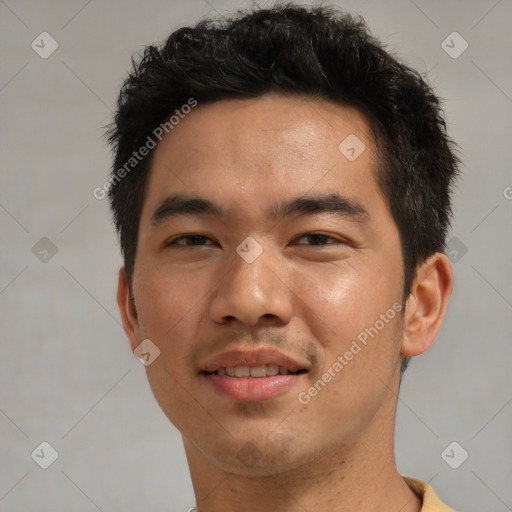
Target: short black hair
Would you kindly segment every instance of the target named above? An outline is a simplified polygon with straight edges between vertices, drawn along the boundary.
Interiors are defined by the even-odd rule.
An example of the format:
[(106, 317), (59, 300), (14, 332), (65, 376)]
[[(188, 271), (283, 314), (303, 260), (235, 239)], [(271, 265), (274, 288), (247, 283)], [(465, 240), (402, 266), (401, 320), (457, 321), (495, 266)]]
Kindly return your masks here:
[(140, 218), (151, 162), (151, 154), (138, 162), (120, 179), (117, 173), (160, 125), (193, 98), (199, 105), (231, 98), (253, 98), (272, 92), (288, 95), (304, 95), (356, 107), (369, 118), (376, 139), (379, 159), (376, 177), (400, 233), (404, 273), (404, 299), (409, 295), (417, 266), (432, 254), (443, 251), (451, 217), (450, 192), (459, 167), (454, 145), (448, 136), (439, 98), (417, 72), (390, 55), (370, 33), (364, 20), (331, 7), (304, 7), (287, 3), (264, 9), (253, 9), (222, 20), (205, 19), (193, 26), (178, 29), (161, 45), (148, 45), (138, 62), (132, 59), (133, 68), (120, 92), (115, 120), (107, 133), (115, 155), (109, 190), (109, 196), (129, 282), (133, 276)]

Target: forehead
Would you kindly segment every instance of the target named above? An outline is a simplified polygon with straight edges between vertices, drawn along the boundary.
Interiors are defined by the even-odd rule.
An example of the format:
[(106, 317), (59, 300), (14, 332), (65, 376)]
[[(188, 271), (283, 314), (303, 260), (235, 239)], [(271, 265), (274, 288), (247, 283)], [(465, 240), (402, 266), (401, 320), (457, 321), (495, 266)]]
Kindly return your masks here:
[(155, 149), (143, 213), (143, 220), (166, 197), (177, 192), (205, 196), (230, 208), (250, 209), (253, 213), (268, 206), (273, 200), (300, 196), (310, 193), (338, 192), (344, 195), (369, 197), (380, 195), (375, 178), (376, 159), (375, 142), (369, 122), (358, 109), (308, 97), (293, 97), (270, 94), (254, 99), (231, 99), (197, 106), (166, 135)]

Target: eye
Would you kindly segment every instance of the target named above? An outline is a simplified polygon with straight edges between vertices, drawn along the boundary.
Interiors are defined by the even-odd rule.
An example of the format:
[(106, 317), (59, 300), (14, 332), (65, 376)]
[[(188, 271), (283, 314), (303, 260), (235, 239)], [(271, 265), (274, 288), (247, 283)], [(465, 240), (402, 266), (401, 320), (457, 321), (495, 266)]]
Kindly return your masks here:
[[(344, 244), (345, 242), (339, 239), (326, 234), (320, 233), (307, 233), (295, 239), (293, 243), (300, 245), (309, 245), (318, 246), (331, 245)], [(301, 239), (307, 242), (305, 243), (300, 243)]]
[(215, 242), (209, 238), (205, 236), (197, 234), (193, 234), (189, 235), (183, 235), (175, 238), (166, 242), (165, 245), (166, 247), (174, 245), (185, 246), (196, 246), (215, 245)]

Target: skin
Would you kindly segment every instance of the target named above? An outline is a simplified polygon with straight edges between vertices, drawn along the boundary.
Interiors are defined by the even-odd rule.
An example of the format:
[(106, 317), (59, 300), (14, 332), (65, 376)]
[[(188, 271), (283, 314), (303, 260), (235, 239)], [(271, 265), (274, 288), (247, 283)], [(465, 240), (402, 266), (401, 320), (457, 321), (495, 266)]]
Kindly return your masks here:
[[(118, 301), (123, 324), (133, 350), (148, 337), (162, 353), (146, 370), (154, 395), (171, 422), (182, 432), (199, 512), (341, 510), (418, 512), (422, 504), (397, 472), (393, 443), (401, 354), (415, 356), (427, 350), (439, 331), (453, 283), (449, 258), (436, 253), (420, 265), (404, 311), (388, 322), (307, 405), (299, 402), (297, 396), (315, 383), (350, 347), (353, 340), (403, 298), (403, 267), (399, 233), (375, 178), (376, 148), (368, 120), (358, 110), (313, 98), (266, 95), (254, 100), (225, 100), (196, 107), (156, 148), (141, 218), (131, 295), (124, 268), (119, 273)], [(203, 364), (213, 355), (231, 348), (273, 347), (307, 364), (307, 371), (288, 392), (268, 400), (242, 403), (217, 393), (200, 373)], [(272, 220), (266, 213), (276, 203), (335, 192), (361, 205), (369, 214), (364, 218), (325, 212)], [(227, 210), (223, 219), (210, 215), (179, 215), (154, 223), (151, 218), (166, 197), (176, 194), (206, 198)], [(367, 147), (355, 161), (349, 161), (338, 149), (339, 143), (354, 133)], [(254, 238), (264, 251), (253, 263), (246, 263), (235, 250), (248, 235)], [(206, 238), (177, 238), (199, 234)], [(305, 237), (314, 232), (328, 237)]]

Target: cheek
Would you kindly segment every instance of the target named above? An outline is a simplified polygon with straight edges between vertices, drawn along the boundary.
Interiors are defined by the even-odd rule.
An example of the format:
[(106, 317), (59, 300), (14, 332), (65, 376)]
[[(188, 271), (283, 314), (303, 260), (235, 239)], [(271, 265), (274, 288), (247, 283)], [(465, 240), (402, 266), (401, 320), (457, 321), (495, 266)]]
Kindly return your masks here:
[(379, 319), (379, 315), (392, 306), (399, 296), (399, 286), (393, 273), (363, 262), (346, 260), (335, 264), (298, 269), (289, 276), (294, 285), (294, 291), (298, 299), (294, 303), (320, 343), (324, 338), (342, 341), (357, 335), (360, 330)]
[(134, 289), (137, 306), (137, 311), (141, 334), (158, 344), (161, 350), (167, 350), (171, 347), (178, 349), (181, 345), (180, 340), (185, 341), (184, 333), (190, 323), (188, 319), (193, 317), (196, 309), (201, 307), (202, 302), (205, 298), (208, 287), (200, 286), (201, 276), (195, 273), (173, 272), (156, 267), (145, 272), (140, 272), (137, 281), (140, 285)]
[(349, 263), (348, 260), (342, 264), (323, 266), (321, 270), (296, 272), (294, 279), (297, 295), (301, 300), (296, 300), (296, 305), (307, 328), (323, 348), (321, 371), (316, 378), (333, 366), (340, 356), (344, 358), (343, 378), (356, 387), (363, 376), (371, 368), (378, 374), (389, 376), (393, 369), (399, 355), (400, 339), (400, 313), (396, 310), (401, 307), (401, 273), (394, 268), (385, 269), (376, 265), (364, 265), (360, 262)]
[[(205, 286), (200, 287), (200, 281), (205, 282), (204, 275), (186, 272), (175, 272), (156, 266), (139, 273), (139, 287), (135, 289), (136, 300), (140, 301), (140, 305), (137, 309), (142, 336), (149, 339), (159, 347), (160, 355), (152, 364), (146, 367), (147, 378), (153, 393), (162, 410), (173, 424), (185, 431), (191, 431), (193, 425), (187, 423), (201, 417), (202, 411), (194, 401), (191, 405), (190, 394), (187, 390), (192, 389), (195, 370), (190, 367), (187, 356), (190, 350), (191, 342), (196, 336), (206, 292), (209, 288)], [(193, 419), (186, 419), (188, 414)], [(187, 411), (186, 416), (182, 411)]]

